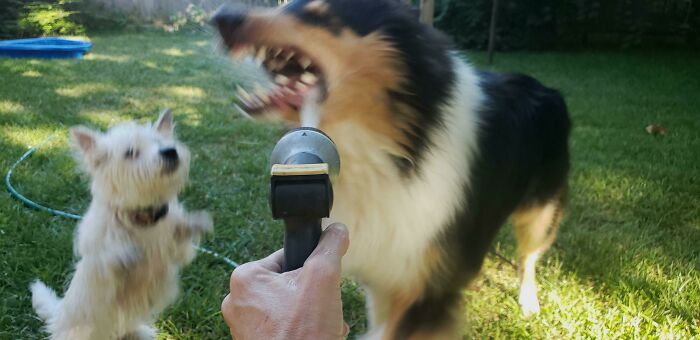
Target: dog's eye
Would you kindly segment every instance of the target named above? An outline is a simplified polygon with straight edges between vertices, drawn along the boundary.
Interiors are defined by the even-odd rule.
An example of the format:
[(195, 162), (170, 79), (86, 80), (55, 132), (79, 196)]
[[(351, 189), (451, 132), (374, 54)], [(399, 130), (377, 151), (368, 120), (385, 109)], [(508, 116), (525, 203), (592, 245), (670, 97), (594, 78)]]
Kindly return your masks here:
[(135, 148), (129, 148), (125, 153), (125, 158), (128, 159), (133, 159), (138, 158), (139, 154), (139, 151), (134, 149)]

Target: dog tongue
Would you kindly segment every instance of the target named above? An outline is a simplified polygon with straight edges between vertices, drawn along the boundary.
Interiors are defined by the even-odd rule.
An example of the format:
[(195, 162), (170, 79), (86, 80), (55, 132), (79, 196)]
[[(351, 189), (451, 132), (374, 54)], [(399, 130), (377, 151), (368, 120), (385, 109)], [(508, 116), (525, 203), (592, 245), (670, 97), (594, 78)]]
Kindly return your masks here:
[(303, 95), (296, 93), (295, 94), (291, 94), (285, 95), (280, 99), (285, 102), (289, 105), (297, 109), (301, 107), (303, 103), (304, 97)]
[(271, 102), (276, 106), (282, 109), (293, 109), (298, 110), (302, 106), (304, 99), (304, 94), (299, 91), (283, 91), (285, 90), (274, 93), (270, 98)]

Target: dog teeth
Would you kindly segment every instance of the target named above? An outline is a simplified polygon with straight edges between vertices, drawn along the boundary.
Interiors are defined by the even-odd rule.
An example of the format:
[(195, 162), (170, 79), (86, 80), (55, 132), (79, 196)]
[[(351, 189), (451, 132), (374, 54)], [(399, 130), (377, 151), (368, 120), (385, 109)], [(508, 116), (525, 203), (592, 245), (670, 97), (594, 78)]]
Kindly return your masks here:
[(289, 82), (289, 78), (286, 77), (286, 76), (279, 74), (276, 76), (275, 77), (275, 83), (282, 85), (287, 85)]
[(250, 95), (248, 100), (246, 101), (251, 104), (249, 106), (253, 108), (258, 108), (264, 106), (264, 104), (262, 100), (255, 95)]
[(250, 94), (247, 93), (241, 86), (237, 86), (236, 88), (239, 95), (242, 100), (250, 102), (252, 98)]
[(273, 57), (277, 57), (282, 51), (282, 48), (275, 48), (273, 51)]
[(239, 86), (236, 87), (238, 95), (239, 93), (239, 98), (247, 107), (251, 108), (263, 106), (262, 102), (256, 96), (249, 94), (246, 90)]
[(301, 65), (303, 69), (307, 69), (312, 63), (310, 59), (307, 57), (303, 57), (303, 56), (298, 59), (299, 64)]
[(264, 46), (263, 46), (259, 48), (256, 55), (255, 60), (259, 67), (263, 62), (266, 58), (267, 52), (267, 48)]
[(246, 48), (239, 48), (232, 52), (232, 56), (236, 59), (243, 59), (243, 58), (246, 54)]
[(285, 63), (289, 61), (295, 54), (296, 53), (292, 51), (288, 51), (284, 58), (284, 61)]
[(284, 92), (287, 94), (291, 95), (295, 95), (296, 93), (295, 91), (288, 87), (283, 87), (282, 90)]
[(283, 65), (284, 66), (281, 62), (274, 60), (273, 59), (270, 63), (270, 70), (272, 71), (276, 71), (282, 69)]
[(252, 100), (250, 101), (242, 99), (241, 98), (241, 102), (248, 108), (252, 108), (256, 107), (256, 104), (252, 102)]
[(264, 105), (257, 97), (250, 94), (242, 88), (240, 86), (236, 88), (240, 97), (239, 98), (245, 105), (247, 107), (251, 108), (255, 108), (260, 107)]
[(269, 104), (270, 100), (270, 99), (265, 90), (258, 82), (257, 84), (256, 82), (254, 91), (256, 96), (265, 104)]
[(299, 82), (297, 82), (295, 88), (299, 91), (304, 91), (308, 90), (309, 87), (303, 83)]
[(236, 49), (236, 50), (232, 52), (232, 55), (235, 59), (240, 60), (246, 60), (246, 57), (249, 57), (252, 53), (252, 47), (250, 46), (243, 46)]
[(315, 84), (317, 81), (318, 80), (316, 76), (310, 72), (305, 72), (305, 73), (301, 75), (301, 81), (304, 83), (311, 85)]
[(255, 105), (252, 98), (251, 99), (239, 98), (242, 103), (243, 103), (245, 107), (250, 108), (254, 107)]

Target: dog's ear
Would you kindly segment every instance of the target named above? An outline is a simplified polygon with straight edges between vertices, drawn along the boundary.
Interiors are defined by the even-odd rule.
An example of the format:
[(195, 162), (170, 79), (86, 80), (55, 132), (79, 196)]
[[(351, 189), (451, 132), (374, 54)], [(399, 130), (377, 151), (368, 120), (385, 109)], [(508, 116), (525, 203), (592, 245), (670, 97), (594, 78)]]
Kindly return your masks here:
[(170, 109), (166, 109), (161, 112), (157, 121), (155, 125), (157, 131), (165, 136), (172, 137), (174, 133), (174, 125), (172, 112)]
[(101, 133), (82, 126), (75, 126), (70, 129), (70, 132), (76, 154), (75, 155), (79, 162), (82, 163), (86, 170), (90, 172), (101, 165), (106, 158), (106, 154), (98, 150), (98, 141), (101, 135)]
[(87, 128), (83, 126), (77, 126), (70, 129), (70, 133), (73, 140), (74, 145), (79, 149), (82, 154), (87, 155), (94, 153), (96, 148), (97, 144), (98, 133)]

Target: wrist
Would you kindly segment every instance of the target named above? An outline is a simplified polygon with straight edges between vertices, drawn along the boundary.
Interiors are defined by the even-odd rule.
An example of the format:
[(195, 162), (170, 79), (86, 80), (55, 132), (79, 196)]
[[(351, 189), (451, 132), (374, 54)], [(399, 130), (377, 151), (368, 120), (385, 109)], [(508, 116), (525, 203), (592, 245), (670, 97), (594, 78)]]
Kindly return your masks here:
[(314, 320), (309, 319), (310, 313), (295, 313), (296, 317), (284, 326), (279, 334), (281, 339), (286, 339), (290, 340), (303, 339), (333, 340), (344, 339), (342, 323), (336, 330), (329, 329), (328, 323), (318, 319)]
[(327, 340), (337, 340), (345, 338), (340, 331), (334, 332), (330, 332), (319, 328), (307, 327), (298, 327), (291, 329), (287, 330), (281, 333), (279, 339), (291, 340), (304, 339)]

